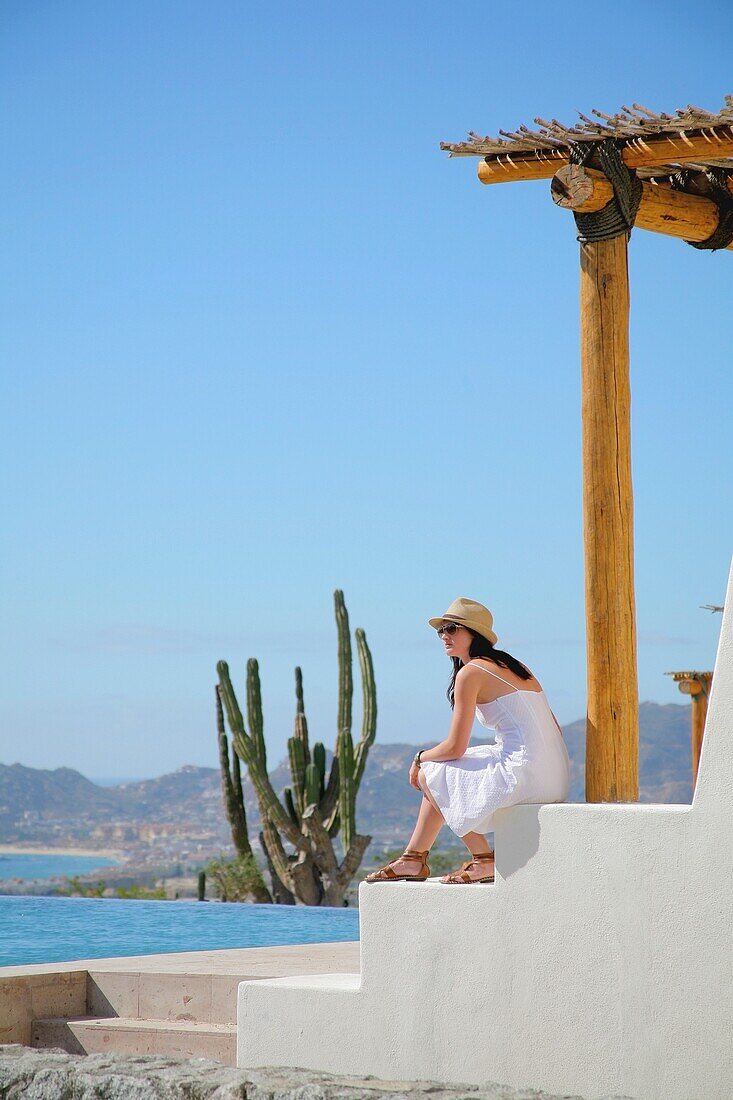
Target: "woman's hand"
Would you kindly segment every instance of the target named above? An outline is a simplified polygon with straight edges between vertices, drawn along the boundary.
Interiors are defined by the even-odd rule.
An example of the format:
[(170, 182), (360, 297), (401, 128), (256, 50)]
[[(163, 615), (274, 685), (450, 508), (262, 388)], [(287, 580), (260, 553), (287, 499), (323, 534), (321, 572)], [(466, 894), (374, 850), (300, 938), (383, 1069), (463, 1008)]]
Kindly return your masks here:
[(418, 780), (419, 769), (417, 765), (413, 762), (410, 767), (409, 776), (409, 781), (410, 785), (419, 790), (421, 789)]

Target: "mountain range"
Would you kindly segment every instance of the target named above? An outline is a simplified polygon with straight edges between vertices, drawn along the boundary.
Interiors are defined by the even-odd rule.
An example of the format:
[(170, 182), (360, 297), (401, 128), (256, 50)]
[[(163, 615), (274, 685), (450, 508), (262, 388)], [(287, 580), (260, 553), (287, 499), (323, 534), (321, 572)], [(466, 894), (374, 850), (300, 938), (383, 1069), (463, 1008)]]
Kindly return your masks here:
[[(93, 827), (113, 822), (136, 824), (172, 824), (197, 830), (208, 824), (227, 842), (228, 830), (221, 801), (219, 769), (188, 765), (157, 778), (102, 787), (71, 768), (49, 770), (0, 764), (0, 842), (38, 841), (51, 834), (78, 843), (89, 837)], [(640, 802), (689, 803), (692, 796), (689, 704), (640, 704)], [(407, 782), (408, 765), (418, 746), (404, 743), (382, 744), (377, 741), (371, 748), (358, 797), (357, 813), (358, 829), (385, 843), (398, 842), (414, 819), (420, 796)], [(563, 728), (572, 768), (570, 801), (584, 801), (585, 720), (581, 719)], [(244, 787), (250, 833), (254, 837), (259, 826), (256, 798), (247, 778)], [(287, 761), (283, 761), (270, 774), (275, 788), (279, 793), (291, 781)]]

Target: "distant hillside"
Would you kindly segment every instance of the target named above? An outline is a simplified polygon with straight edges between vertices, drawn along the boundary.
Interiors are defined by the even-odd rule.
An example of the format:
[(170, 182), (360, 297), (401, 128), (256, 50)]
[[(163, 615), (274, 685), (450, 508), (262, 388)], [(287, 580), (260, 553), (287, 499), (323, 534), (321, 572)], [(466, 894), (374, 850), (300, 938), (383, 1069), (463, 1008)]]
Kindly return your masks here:
[(214, 800), (218, 812), (221, 803), (219, 769), (185, 765), (176, 771), (157, 778), (122, 784), (105, 790), (115, 793), (124, 807), (131, 807), (134, 820), (147, 822), (197, 820), (204, 814), (210, 803)]
[[(102, 788), (69, 767), (48, 771), (16, 765), (0, 765), (0, 842), (38, 839), (49, 824), (62, 822), (67, 833), (81, 839), (96, 825), (110, 822), (175, 823), (195, 829), (205, 823), (220, 825), (223, 840), (227, 837), (218, 769), (187, 766), (155, 779)], [(640, 705), (640, 797), (643, 802), (690, 803), (692, 795), (689, 704), (659, 705), (648, 701)], [(416, 746), (405, 743), (385, 744), (375, 743), (371, 748), (358, 798), (358, 828), (385, 843), (402, 841), (419, 804), (419, 794), (407, 784), (407, 771)], [(585, 754), (585, 720), (579, 720), (563, 728), (573, 769), (570, 801), (583, 801)], [(245, 779), (245, 798), (251, 835), (255, 836), (259, 825), (256, 802), (250, 783)], [(288, 764), (283, 760), (270, 775), (278, 794), (290, 781)]]
[(63, 767), (53, 770), (39, 770), (16, 764), (9, 766), (0, 764), (0, 838), (4, 837), (28, 813), (47, 822), (61, 816), (72, 815), (80, 809), (97, 814), (102, 821), (107, 814), (127, 816), (128, 808), (114, 789), (100, 787), (75, 770)]
[[(661, 705), (651, 702), (642, 702), (639, 709), (639, 773), (640, 801), (683, 804), (692, 801), (691, 724), (689, 704), (671, 704)], [(562, 728), (572, 765), (570, 801), (583, 801), (585, 782), (585, 718)]]

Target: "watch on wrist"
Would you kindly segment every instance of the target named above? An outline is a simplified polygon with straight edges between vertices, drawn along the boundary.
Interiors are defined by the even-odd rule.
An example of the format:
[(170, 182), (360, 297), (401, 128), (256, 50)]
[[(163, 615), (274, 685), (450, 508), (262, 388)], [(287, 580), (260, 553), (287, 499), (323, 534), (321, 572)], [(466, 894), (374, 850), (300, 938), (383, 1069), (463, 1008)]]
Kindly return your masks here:
[(422, 766), (421, 765), (421, 757), (423, 750), (419, 750), (415, 755), (413, 759), (413, 763), (418, 767)]

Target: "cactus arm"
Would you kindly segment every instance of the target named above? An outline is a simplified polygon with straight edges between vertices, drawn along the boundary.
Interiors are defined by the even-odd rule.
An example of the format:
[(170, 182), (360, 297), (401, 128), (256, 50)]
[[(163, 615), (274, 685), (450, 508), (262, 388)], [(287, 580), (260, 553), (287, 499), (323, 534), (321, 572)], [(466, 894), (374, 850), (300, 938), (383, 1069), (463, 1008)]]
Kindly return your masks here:
[(320, 800), (322, 792), (321, 777), (315, 764), (311, 763), (306, 766), (305, 772), (304, 795), (304, 809), (311, 805), (317, 806)]
[(305, 766), (311, 762), (311, 755), (309, 746), (307, 721), (305, 713), (303, 693), (302, 672), (300, 668), (296, 666), (295, 670), (296, 692), (296, 712), (294, 726), (294, 736), (302, 742), (304, 750), (304, 754)]
[(283, 796), (287, 810), (294, 824), (300, 829), (301, 821), (299, 813), (294, 801), (292, 789), (286, 786), (283, 791)]
[(263, 769), (267, 770), (266, 749), (264, 738), (264, 729), (260, 681), (258, 661), (254, 658), (250, 658), (247, 663), (247, 711), (249, 727), (256, 754), (260, 760)]
[(266, 860), (271, 880), (272, 888), (272, 893), (269, 899), (271, 903), (295, 905), (295, 899), (294, 895), (282, 882), (275, 868), (265, 841), (264, 831), (260, 831), (259, 836), (260, 844)]
[(338, 872), (338, 865), (329, 834), (324, 827), (320, 814), (316, 805), (311, 803), (303, 813), (303, 826), (307, 834), (311, 838), (313, 845), (313, 857), (317, 867), (324, 873), (332, 874)]
[(320, 801), (325, 792), (325, 783), (326, 753), (325, 746), (320, 742), (316, 742), (313, 749), (312, 762), (317, 774), (318, 780), (318, 788), (319, 792), (316, 801)]
[(229, 763), (229, 749), (224, 722), (224, 715), (218, 684), (215, 691), (216, 699), (216, 711), (222, 791), (226, 811), (230, 824), (233, 842), (238, 854), (252, 857), (254, 874), (251, 891), (254, 901), (261, 903), (271, 903), (272, 899), (254, 858), (249, 838), (238, 757), (233, 750), (231, 771)]
[(218, 684), (215, 689), (216, 703), (216, 716), (219, 752), (220, 773), (223, 803), (230, 826), (234, 846), (239, 854), (251, 854), (251, 846), (249, 841), (244, 806), (237, 796), (236, 786), (232, 779), (229, 763), (229, 747), (224, 722), (223, 708)]
[(247, 765), (259, 804), (262, 820), (270, 819), (296, 848), (303, 851), (308, 845), (302, 834), (294, 824), (281, 804), (273, 789), (266, 771), (261, 762), (252, 740), (246, 733), (242, 716), (231, 681), (227, 663), (221, 660), (217, 665), (220, 681), (221, 696), (232, 733), (234, 745), (237, 752)]
[(339, 761), (338, 756), (334, 756), (332, 760), (328, 783), (319, 804), (319, 810), (324, 821), (329, 827), (334, 815), (338, 813), (338, 804), (340, 780), (339, 765)]
[(355, 752), (354, 786), (356, 792), (358, 791), (365, 767), (369, 748), (374, 742), (376, 734), (377, 710), (376, 689), (372, 657), (367, 642), (365, 632), (358, 627), (355, 633), (362, 681), (363, 699), (363, 716), (361, 736)]
[(296, 711), (293, 736), (288, 741), (288, 751), (292, 782), (292, 790), (291, 801), (288, 808), (298, 827), (300, 827), (300, 817), (307, 803), (306, 796), (306, 772), (310, 764), (307, 724), (304, 711), (302, 673), (300, 668), (296, 667), (295, 671), (296, 693)]
[(251, 893), (255, 902), (259, 903), (272, 904), (273, 898), (266, 884), (249, 841), (246, 814), (243, 795), (239, 758), (232, 745), (232, 765), (234, 776), (233, 782), (235, 795), (238, 791), (238, 796), (242, 811), (244, 826), (252, 862), (252, 873), (253, 879), (251, 887)]
[(231, 751), (231, 768), (232, 784), (237, 804), (241, 807), (246, 829), (246, 813), (241, 773), (240, 760), (232, 744)]
[(337, 747), (344, 730), (351, 730), (353, 689), (351, 640), (348, 615), (342, 590), (338, 589), (334, 593), (334, 602), (338, 641), (339, 690), (338, 705), (337, 734)]
[(296, 737), (290, 737), (288, 741), (288, 750), (295, 805), (300, 815), (304, 807), (305, 770), (306, 766), (303, 742)]
[(307, 847), (302, 835), (282, 806), (274, 791), (266, 774), (260, 770), (259, 762), (256, 757), (247, 758), (251, 743), (249, 738), (240, 737), (236, 732), (234, 738), (235, 748), (248, 766), (250, 774), (260, 805), (260, 810), (263, 821), (266, 816), (297, 849), (303, 850)]
[(334, 605), (337, 630), (339, 679), (338, 684), (338, 707), (336, 743), (329, 776), (325, 791), (319, 808), (325, 824), (332, 837), (339, 830), (337, 825), (340, 781), (339, 764), (340, 747), (344, 729), (351, 729), (353, 688), (352, 667), (352, 655), (348, 615), (342, 590), (338, 589), (334, 593)]
[(335, 877), (335, 884), (342, 888), (348, 885), (360, 865), (366, 850), (372, 839), (371, 836), (354, 835), (350, 845)]
[[(292, 895), (295, 890), (295, 886), (292, 875), (292, 863), (284, 849), (277, 829), (271, 821), (265, 820), (262, 827), (261, 839), (269, 864), (276, 874), (277, 878), (285, 890)], [(273, 880), (273, 893), (277, 893), (277, 885)]]
[(239, 707), (238, 701), (231, 682), (228, 664), (220, 660), (217, 664), (217, 672), (219, 676), (218, 694), (221, 699), (227, 714), (230, 728), (233, 734), (240, 733), (248, 741), (250, 740), (245, 731), (243, 715)]
[(343, 729), (341, 735), (339, 757), (340, 783), (339, 794), (339, 814), (341, 821), (341, 830), (344, 853), (350, 848), (353, 838), (356, 833), (355, 822), (354, 752), (351, 732), (347, 729)]

